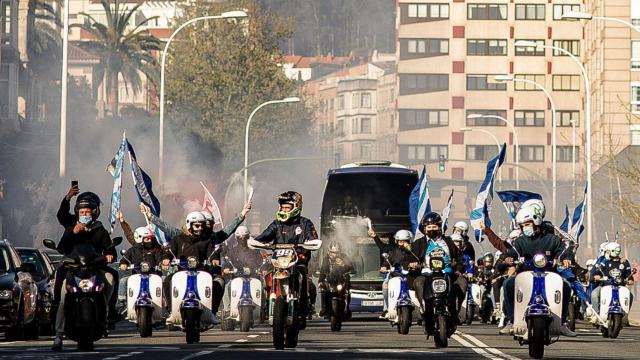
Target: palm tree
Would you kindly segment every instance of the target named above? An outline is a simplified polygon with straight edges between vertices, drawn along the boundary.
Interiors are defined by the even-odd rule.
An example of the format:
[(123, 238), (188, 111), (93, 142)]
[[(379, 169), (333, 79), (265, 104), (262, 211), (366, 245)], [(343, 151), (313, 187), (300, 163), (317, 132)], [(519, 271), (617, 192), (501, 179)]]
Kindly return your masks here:
[(129, 10), (125, 7), (121, 7), (119, 1), (115, 0), (113, 9), (108, 1), (100, 0), (106, 14), (106, 24), (102, 24), (89, 14), (79, 13), (87, 18), (88, 22), (72, 25), (90, 33), (92, 37), (91, 41), (81, 42), (79, 46), (100, 58), (99, 64), (95, 65), (92, 72), (92, 81), (94, 97), (95, 98), (99, 87), (105, 82), (108, 95), (108, 102), (113, 116), (118, 116), (118, 93), (119, 89), (118, 84), (119, 74), (124, 79), (126, 92), (130, 87), (135, 95), (142, 90), (142, 80), (139, 72), (144, 73), (153, 82), (157, 77), (157, 61), (152, 52), (161, 50), (161, 41), (146, 30), (141, 28), (149, 21), (155, 19), (154, 17), (143, 20), (132, 28), (127, 26), (142, 3)]

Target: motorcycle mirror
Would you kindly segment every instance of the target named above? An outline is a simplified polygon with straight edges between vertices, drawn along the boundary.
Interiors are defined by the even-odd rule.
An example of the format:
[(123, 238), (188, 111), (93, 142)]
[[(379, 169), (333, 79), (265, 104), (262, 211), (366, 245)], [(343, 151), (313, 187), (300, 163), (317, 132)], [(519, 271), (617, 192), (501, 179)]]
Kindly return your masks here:
[(112, 247), (116, 247), (122, 243), (123, 239), (123, 238), (119, 236), (112, 239)]
[(43, 245), (47, 248), (54, 250), (58, 250), (56, 248), (55, 242), (53, 240), (49, 239), (43, 239)]
[(383, 258), (388, 259), (389, 258), (389, 254), (387, 253), (383, 253), (382, 256)]
[(124, 249), (123, 248), (120, 252), (120, 254), (124, 256), (125, 255), (127, 251)]
[(224, 260), (227, 261), (229, 261), (229, 257), (228, 256), (224, 256)]

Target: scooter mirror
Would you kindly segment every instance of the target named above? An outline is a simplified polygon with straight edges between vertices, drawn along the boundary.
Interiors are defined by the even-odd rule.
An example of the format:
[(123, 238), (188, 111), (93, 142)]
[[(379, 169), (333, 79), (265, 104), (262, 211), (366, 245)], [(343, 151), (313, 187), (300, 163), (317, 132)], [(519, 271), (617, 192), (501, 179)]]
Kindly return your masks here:
[(125, 255), (127, 251), (124, 249), (123, 248), (120, 252), (120, 254), (124, 256)]
[(56, 248), (55, 242), (53, 240), (49, 239), (43, 239), (43, 245), (47, 248), (54, 250), (58, 250)]
[(225, 256), (223, 257), (225, 261), (229, 261), (229, 257), (227, 256)]
[(389, 254), (387, 253), (383, 253), (382, 256), (383, 258), (388, 259), (389, 258)]
[(122, 243), (123, 239), (123, 238), (119, 236), (112, 239), (112, 247), (116, 247)]

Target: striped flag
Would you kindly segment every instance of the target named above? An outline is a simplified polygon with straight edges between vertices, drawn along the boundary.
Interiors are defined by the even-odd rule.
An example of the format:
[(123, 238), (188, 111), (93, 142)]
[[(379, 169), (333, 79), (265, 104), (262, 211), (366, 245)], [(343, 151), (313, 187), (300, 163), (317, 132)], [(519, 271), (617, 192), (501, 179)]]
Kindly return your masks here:
[(112, 175), (114, 183), (112, 193), (110, 210), (109, 214), (110, 232), (111, 234), (113, 232), (115, 225), (118, 211), (120, 210), (121, 202), (122, 174), (124, 160), (124, 156), (126, 144), (126, 136), (124, 131), (122, 141), (116, 154), (107, 169)]
[(568, 231), (570, 235), (574, 237), (577, 242), (584, 229), (584, 225), (583, 225), (586, 207), (586, 200), (587, 186), (585, 186), (584, 196), (582, 202), (578, 204), (574, 210), (573, 215), (570, 226), (568, 227)]
[(220, 210), (215, 200), (212, 195), (201, 180), (200, 183), (204, 190), (204, 197), (202, 209), (207, 211), (211, 213), (214, 219), (214, 230), (218, 231), (224, 227), (224, 226)]
[(508, 190), (504, 191), (496, 191), (496, 193), (502, 202), (508, 214), (509, 214), (513, 230), (518, 228), (515, 223), (515, 217), (520, 208), (522, 204), (528, 200), (533, 199), (537, 199), (542, 200), (542, 196), (540, 194), (532, 192), (519, 190)]
[(569, 210), (568, 205), (565, 205), (565, 217), (561, 225), (560, 224), (560, 229), (566, 233), (570, 232), (569, 231), (570, 223), (571, 219)]
[(429, 182), (426, 173), (426, 165), (423, 165), (423, 169), (420, 178), (418, 182), (412, 191), (409, 200), (409, 207), (412, 226), (412, 230), (415, 235), (413, 240), (417, 240), (425, 235), (419, 230), (419, 226), (424, 216), (431, 211), (429, 191)]
[(444, 208), (442, 212), (443, 226), (442, 230), (443, 234), (447, 232), (448, 226), (448, 220), (452, 207), (454, 191), (454, 189), (452, 189), (445, 208)]
[(488, 162), (486, 169), (486, 175), (476, 198), (476, 204), (470, 215), (470, 222), (475, 231), (476, 241), (481, 242), (482, 240), (482, 233), (480, 227), (480, 223), (484, 223), (488, 228), (491, 224), (489, 214), (493, 197), (493, 185), (495, 177), (500, 167), (504, 162), (506, 151), (506, 144), (503, 144), (499, 154)]

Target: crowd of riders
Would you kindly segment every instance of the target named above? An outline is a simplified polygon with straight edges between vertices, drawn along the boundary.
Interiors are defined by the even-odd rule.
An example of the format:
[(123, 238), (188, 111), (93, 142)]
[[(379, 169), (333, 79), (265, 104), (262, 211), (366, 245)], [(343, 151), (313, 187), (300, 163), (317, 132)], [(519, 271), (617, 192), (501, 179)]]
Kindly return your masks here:
[[(561, 335), (572, 337), (577, 335), (567, 326), (571, 293), (579, 298), (585, 319), (597, 324), (603, 280), (613, 271), (621, 271), (627, 285), (633, 285), (633, 270), (628, 260), (623, 257), (622, 248), (617, 242), (602, 243), (598, 259), (587, 261), (584, 269), (576, 263), (576, 244), (545, 218), (545, 207), (541, 200), (531, 200), (522, 204), (515, 218), (515, 228), (504, 240), (489, 227), (481, 224), (481, 233), (497, 251), (477, 254), (469, 238), (469, 226), (463, 221), (456, 222), (450, 234), (444, 234), (442, 217), (434, 212), (426, 214), (418, 226), (419, 236), (406, 229), (401, 229), (387, 242), (380, 239), (373, 226), (369, 226), (368, 235), (386, 256), (381, 260), (380, 273), (388, 273), (396, 265), (406, 270), (406, 282), (419, 301), (421, 314), (429, 313), (433, 305), (432, 277), (441, 273), (452, 287), (446, 302), (458, 323), (470, 282), (478, 281), (492, 293), (494, 312), (502, 318), (500, 334), (513, 334), (515, 283), (515, 275), (526, 270), (518, 260), (543, 253), (553, 265), (547, 270), (559, 273), (563, 279)], [(140, 203), (140, 210), (150, 224), (132, 229), (120, 211), (117, 218), (130, 246), (119, 260), (119, 270), (128, 270), (144, 261), (159, 275), (164, 275), (165, 305), (169, 316), (172, 273), (166, 273), (174, 261), (195, 257), (212, 276), (212, 323), (217, 324), (229, 314), (230, 292), (229, 284), (235, 268), (261, 269), (266, 262), (263, 254), (248, 245), (249, 240), (265, 243), (298, 245), (319, 237), (311, 220), (302, 216), (302, 195), (294, 191), (288, 191), (277, 196), (278, 208), (274, 219), (259, 236), (252, 237), (247, 227), (241, 225), (251, 210), (251, 202), (246, 203), (239, 214), (222, 229), (216, 231), (214, 217), (207, 211), (190, 212), (181, 226), (174, 226), (154, 215), (146, 205)], [(80, 193), (77, 185), (73, 185), (61, 202), (57, 217), (64, 230), (57, 247), (60, 254), (69, 255), (77, 244), (91, 244), (110, 264), (118, 261), (109, 233), (99, 220), (101, 204), (99, 197), (91, 192)], [(310, 269), (311, 251), (301, 250), (294, 270), (301, 275), (300, 292), (300, 315), (305, 318), (313, 314), (317, 290), (320, 294), (320, 317), (327, 314), (329, 283), (340, 278), (349, 288), (349, 275), (355, 268), (337, 241), (325, 243), (320, 263), (318, 288), (311, 282)], [(108, 305), (107, 313), (110, 327), (121, 318), (116, 310), (116, 301), (123, 298), (126, 290), (126, 279), (120, 279), (117, 270), (105, 265), (100, 270)], [(59, 267), (55, 278), (54, 297), (57, 304), (53, 350), (61, 351), (64, 334), (65, 267)], [(436, 327), (431, 316), (422, 316), (424, 333), (431, 335)], [(442, 268), (431, 269), (433, 254), (439, 254), (444, 262)], [(153, 226), (161, 230), (170, 241), (167, 246), (161, 245)], [(380, 318), (386, 318), (388, 307), (387, 279), (383, 285), (385, 311)], [(71, 208), (71, 200), (77, 196), (75, 205)], [(268, 294), (269, 282), (263, 282)]]

